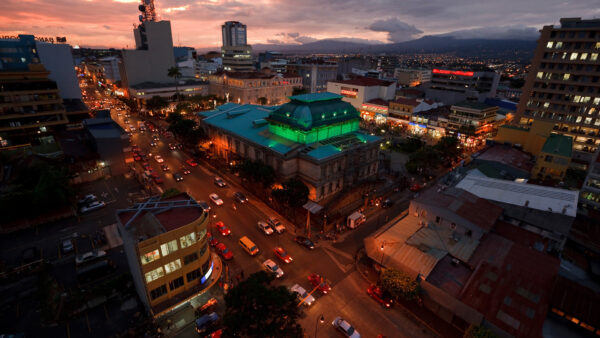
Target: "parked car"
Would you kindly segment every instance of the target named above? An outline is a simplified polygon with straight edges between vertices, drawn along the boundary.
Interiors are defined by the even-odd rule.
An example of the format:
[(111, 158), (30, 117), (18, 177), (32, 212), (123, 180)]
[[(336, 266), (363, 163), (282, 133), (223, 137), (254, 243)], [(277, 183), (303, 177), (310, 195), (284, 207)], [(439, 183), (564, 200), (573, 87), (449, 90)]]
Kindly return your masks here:
[(75, 261), (76, 265), (80, 265), (91, 262), (106, 256), (106, 252), (102, 250), (96, 250), (88, 252), (87, 252), (76, 256)]
[(74, 247), (72, 239), (66, 239), (68, 240), (63, 240), (61, 244), (61, 249), (63, 254), (68, 254), (74, 251)]
[(414, 184), (408, 189), (412, 192), (417, 192), (421, 190), (422, 188), (422, 186), (417, 183)]
[(241, 192), (235, 192), (234, 195), (234, 200), (242, 204), (248, 202), (248, 200), (246, 196)]
[(294, 260), (293, 259), (282, 247), (277, 247), (273, 250), (275, 255), (275, 256), (285, 263), (290, 263)]
[(191, 173), (191, 172), (187, 167), (183, 166), (181, 169), (182, 173), (185, 175), (187, 175)]
[(285, 231), (285, 227), (277, 218), (273, 217), (269, 217), (268, 222), (274, 230), (278, 233), (282, 233)]
[(294, 239), (296, 243), (308, 249), (313, 250), (315, 247), (313, 242), (309, 239), (305, 237), (301, 236), (296, 236)]
[(217, 229), (222, 236), (226, 236), (231, 234), (231, 230), (221, 221), (219, 221), (215, 224)]
[(159, 155), (155, 155), (154, 158), (157, 163), (163, 163), (164, 161), (164, 159)]
[(83, 213), (91, 212), (92, 211), (97, 210), (104, 207), (105, 205), (106, 204), (102, 201), (94, 201), (80, 208), (80, 212)]
[(258, 227), (264, 234), (269, 235), (273, 234), (274, 231), (273, 230), (271, 226), (267, 223), (263, 221), (258, 221), (257, 226), (258, 224)]
[(390, 208), (394, 203), (394, 201), (388, 198), (389, 199), (386, 199), (382, 202), (381, 207), (384, 208)]
[(81, 199), (77, 202), (81, 205), (86, 205), (92, 202), (97, 201), (97, 197), (93, 194), (87, 194)]
[(207, 240), (210, 246), (215, 247), (219, 242), (213, 237), (211, 232), (207, 232)]
[(375, 284), (371, 284), (367, 289), (366, 291), (369, 296), (370, 296), (383, 306), (387, 308), (390, 308), (393, 304), (393, 300), (390, 294)]
[(317, 287), (319, 291), (323, 294), (327, 294), (331, 291), (331, 287), (329, 281), (328, 281), (317, 273), (313, 273), (308, 276), (308, 278), (309, 282), (315, 287)]
[(272, 273), (276, 278), (281, 278), (285, 275), (284, 274), (283, 270), (272, 260), (271, 259), (267, 259), (267, 260), (263, 262), (263, 267), (268, 273)]
[(218, 321), (219, 320), (219, 316), (214, 312), (211, 313), (206, 315), (204, 315), (196, 319), (196, 329), (197, 333), (201, 334), (206, 332), (210, 325)]
[(198, 163), (192, 159), (188, 159), (187, 161), (186, 159), (186, 162), (189, 166), (194, 167), (198, 166)]
[(175, 173), (174, 172), (173, 177), (177, 183), (178, 182), (183, 181), (183, 176), (179, 173)]
[(315, 302), (315, 298), (311, 295), (308, 294), (305, 289), (298, 284), (294, 284), (290, 289), (291, 291), (296, 293), (297, 295), (298, 300), (303, 301), (304, 306), (310, 306)]
[(224, 204), (223, 200), (215, 193), (213, 193), (209, 195), (209, 197), (211, 201), (212, 202), (218, 206), (220, 206)]
[(234, 257), (233, 256), (232, 252), (228, 249), (224, 243), (218, 243), (217, 245), (216, 243), (215, 249), (220, 256), (224, 259), (226, 260), (230, 260)]
[(221, 178), (219, 177), (215, 177), (214, 180), (214, 184), (218, 186), (219, 187), (226, 187), (227, 185), (225, 181)]
[(332, 324), (337, 330), (343, 333), (346, 337), (353, 338), (360, 338), (361, 336), (350, 323), (349, 323), (341, 317), (337, 317), (333, 320)]

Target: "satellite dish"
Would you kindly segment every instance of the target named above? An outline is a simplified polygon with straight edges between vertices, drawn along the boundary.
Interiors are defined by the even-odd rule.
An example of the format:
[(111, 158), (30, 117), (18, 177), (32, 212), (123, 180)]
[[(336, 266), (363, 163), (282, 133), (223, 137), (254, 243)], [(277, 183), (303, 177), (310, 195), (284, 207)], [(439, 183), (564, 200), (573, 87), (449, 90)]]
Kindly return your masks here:
[(139, 11), (144, 12), (145, 12), (145, 5), (141, 4), (138, 6)]

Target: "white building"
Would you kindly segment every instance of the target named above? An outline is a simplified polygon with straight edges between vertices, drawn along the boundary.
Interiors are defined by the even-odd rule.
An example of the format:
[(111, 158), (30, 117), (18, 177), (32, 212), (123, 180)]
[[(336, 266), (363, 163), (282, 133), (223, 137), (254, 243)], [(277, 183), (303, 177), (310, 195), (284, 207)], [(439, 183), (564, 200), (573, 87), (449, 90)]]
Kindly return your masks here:
[(360, 110), (365, 102), (378, 98), (386, 101), (393, 100), (395, 96), (396, 82), (364, 77), (358, 77), (350, 80), (334, 81), (327, 82), (327, 91), (344, 96), (343, 100), (352, 104), (356, 108)]
[(57, 83), (61, 98), (66, 99), (81, 99), (82, 97), (75, 70), (75, 65), (72, 54), (70, 45), (66, 44), (55, 44), (36, 41), (36, 45), (39, 57), (41, 62), (50, 73), (48, 77)]
[(98, 62), (104, 69), (104, 75), (105, 79), (112, 83), (114, 83), (121, 80), (119, 69), (120, 58), (114, 56), (110, 57), (107, 57), (99, 59)]

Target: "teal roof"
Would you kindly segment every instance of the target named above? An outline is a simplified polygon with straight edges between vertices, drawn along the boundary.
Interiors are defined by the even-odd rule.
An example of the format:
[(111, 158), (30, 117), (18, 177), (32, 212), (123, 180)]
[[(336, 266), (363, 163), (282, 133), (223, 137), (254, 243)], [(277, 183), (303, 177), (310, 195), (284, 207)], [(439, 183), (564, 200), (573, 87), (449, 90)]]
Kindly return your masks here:
[(547, 139), (542, 148), (542, 152), (550, 154), (555, 154), (561, 156), (568, 157), (570, 158), (572, 156), (573, 138), (569, 136), (557, 134), (551, 134)]
[(240, 104), (232, 103), (233, 102), (229, 102), (222, 105), (216, 107), (215, 109), (207, 111), (198, 112), (197, 114), (204, 117), (208, 117), (224, 111), (230, 110), (235, 108), (240, 107)]
[(330, 93), (316, 93), (294, 96), (290, 97), (291, 101), (280, 106), (271, 113), (268, 120), (272, 122), (285, 124), (294, 129), (298, 129), (307, 131), (319, 126), (328, 125), (360, 118), (360, 113), (349, 103), (341, 100), (342, 96)]
[(332, 145), (325, 145), (320, 147), (319, 147), (308, 152), (306, 155), (321, 160), (319, 159), (324, 159), (338, 154), (342, 151), (336, 147)]

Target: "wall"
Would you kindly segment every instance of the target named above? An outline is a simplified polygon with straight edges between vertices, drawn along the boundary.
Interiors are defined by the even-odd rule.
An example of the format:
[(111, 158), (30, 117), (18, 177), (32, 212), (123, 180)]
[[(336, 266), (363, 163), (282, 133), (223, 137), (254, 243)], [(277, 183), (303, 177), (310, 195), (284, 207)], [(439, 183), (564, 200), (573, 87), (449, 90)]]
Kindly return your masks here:
[(70, 45), (62, 44), (55, 44), (36, 42), (38, 53), (40, 60), (44, 66), (50, 73), (48, 77), (57, 83), (60, 95), (63, 99), (81, 99), (82, 97), (74, 67), (75, 67)]

